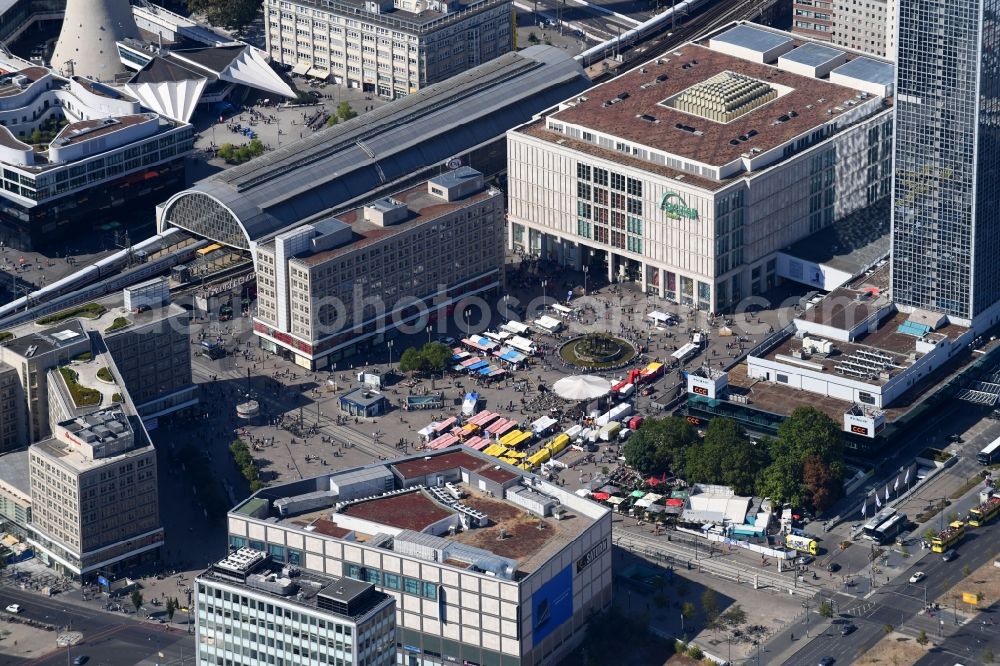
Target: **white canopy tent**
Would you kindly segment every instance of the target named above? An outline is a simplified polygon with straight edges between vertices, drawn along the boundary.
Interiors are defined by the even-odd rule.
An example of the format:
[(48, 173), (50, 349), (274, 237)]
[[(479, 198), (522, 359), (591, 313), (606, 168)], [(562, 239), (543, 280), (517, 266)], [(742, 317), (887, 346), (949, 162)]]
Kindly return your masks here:
[(553, 389), (558, 396), (567, 400), (592, 400), (607, 395), (611, 388), (611, 383), (602, 377), (591, 375), (575, 375), (560, 379), (553, 384)]
[(664, 325), (668, 324), (672, 320), (672, 316), (666, 313), (659, 311), (651, 311), (647, 316), (647, 318), (651, 319), (655, 325)]

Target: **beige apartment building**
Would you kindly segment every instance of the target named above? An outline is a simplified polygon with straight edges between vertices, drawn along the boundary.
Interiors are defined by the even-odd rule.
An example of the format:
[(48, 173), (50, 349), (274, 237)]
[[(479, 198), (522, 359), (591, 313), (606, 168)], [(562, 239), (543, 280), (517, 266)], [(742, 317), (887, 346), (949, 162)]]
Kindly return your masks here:
[(512, 3), (508, 0), (327, 0), (321, 3), (307, 0), (267, 0), (265, 7), (266, 49), (273, 60), (292, 67), (295, 73), (347, 84), (389, 99), (401, 97), (484, 63), (512, 50)]
[(499, 288), (503, 255), (504, 199), (500, 191), (485, 187), (482, 173), (464, 166), (409, 189), (327, 219), (295, 228), (257, 247), (258, 300), (254, 327), (263, 348), (274, 353), (283, 353), (305, 368), (320, 369), (354, 353), (358, 347), (381, 343), (398, 325), (435, 317), (466, 296)]
[(156, 455), (138, 418), (130, 418), (117, 406), (105, 410), (84, 415), (53, 425), (54, 436), (29, 447), (29, 469), (32, 512), (29, 541), (33, 545), (40, 560), (63, 574), (77, 579), (112, 574), (131, 564), (153, 557), (163, 543), (163, 529), (160, 524), (157, 491)]

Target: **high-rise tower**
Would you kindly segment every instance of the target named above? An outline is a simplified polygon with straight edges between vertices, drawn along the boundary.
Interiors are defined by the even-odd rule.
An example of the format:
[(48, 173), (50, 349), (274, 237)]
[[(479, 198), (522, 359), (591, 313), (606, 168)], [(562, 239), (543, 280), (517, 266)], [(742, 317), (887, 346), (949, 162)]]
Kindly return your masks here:
[(923, 309), (945, 314), (960, 324), (994, 319), (1000, 297), (1000, 152), (997, 108), (1000, 85), (1000, 54), (997, 50), (998, 33), (993, 22), (1000, 11), (1000, 0), (899, 0), (898, 9), (892, 247), (892, 297), (902, 309)]
[(65, 75), (75, 74), (103, 81), (111, 81), (117, 73), (124, 71), (115, 42), (125, 38), (139, 38), (139, 32), (128, 0), (68, 0), (63, 25), (52, 55), (51, 67)]

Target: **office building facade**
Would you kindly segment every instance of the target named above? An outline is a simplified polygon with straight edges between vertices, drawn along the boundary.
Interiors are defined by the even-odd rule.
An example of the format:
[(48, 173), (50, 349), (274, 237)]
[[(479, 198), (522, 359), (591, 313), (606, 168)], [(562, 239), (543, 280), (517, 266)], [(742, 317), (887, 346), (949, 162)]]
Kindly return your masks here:
[(273, 562), (268, 553), (241, 547), (196, 578), (196, 606), (197, 662), (199, 666), (267, 664), (277, 666), (298, 666), (308, 664), (325, 664), (335, 666), (389, 666), (395, 662), (395, 603), (391, 596), (377, 591), (372, 584), (292, 568)]
[(930, 0), (901, 0), (899, 4), (898, 61), (893, 203), (892, 290), (898, 307), (945, 313), (957, 323), (994, 322), (1000, 294), (1000, 181), (996, 178), (1000, 157), (994, 107), (1000, 88), (1000, 61), (991, 55), (992, 19), (998, 9), (997, 3), (980, 0), (962, 3), (949, 3)]
[(833, 10), (832, 43), (844, 47), (881, 57), (893, 58), (890, 52), (893, 40), (893, 25), (895, 0), (833, 0)]
[(389, 99), (404, 96), (498, 57), (512, 49), (512, 6), (510, 0), (380, 0), (352, 1), (268, 0), (265, 6), (266, 49), (274, 61), (290, 66), (296, 74), (306, 74), (363, 89)]
[(485, 186), (482, 174), (465, 166), (419, 185), (342, 214), (277, 235), (273, 240), (258, 246), (256, 253), (258, 301), (253, 325), (264, 349), (285, 354), (304, 367), (316, 369), (353, 354), (356, 347), (378, 341), (397, 325), (440, 314), (464, 296), (499, 288), (503, 253), (504, 204), (501, 192)]
[(698, 42), (679, 47), (670, 59), (658, 59), (572, 99), (508, 133), (509, 249), (575, 268), (606, 272), (608, 281), (633, 281), (645, 292), (716, 313), (735, 306), (744, 298), (762, 294), (778, 284), (777, 252), (861, 208), (888, 197), (891, 177), (892, 64), (816, 43), (797, 44), (790, 34), (742, 23)]
[(164, 537), (159, 517), (156, 453), (138, 419), (130, 419), (118, 406), (65, 421), (54, 426), (55, 436), (29, 447), (29, 466), (32, 515), (29, 540), (41, 560), (66, 576), (85, 580), (119, 571), (132, 564), (156, 558)]
[(611, 513), (606, 508), (467, 447), (457, 447), (275, 486), (244, 501), (228, 514), (230, 549), (253, 548), (296, 568), (369, 583), (396, 600), (396, 663), (411, 666), (441, 666), (445, 664), (478, 664), (482, 666), (547, 666), (560, 663), (583, 640), (589, 617), (611, 605)]

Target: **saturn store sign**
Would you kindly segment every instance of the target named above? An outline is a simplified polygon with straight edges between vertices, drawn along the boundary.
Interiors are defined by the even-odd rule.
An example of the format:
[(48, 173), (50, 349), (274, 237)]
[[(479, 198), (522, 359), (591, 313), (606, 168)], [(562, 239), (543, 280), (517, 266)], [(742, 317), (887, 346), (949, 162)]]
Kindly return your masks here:
[(666, 217), (673, 219), (681, 219), (698, 220), (698, 211), (688, 206), (684, 199), (680, 195), (670, 192), (665, 192), (662, 197), (660, 203), (660, 209), (665, 212)]

